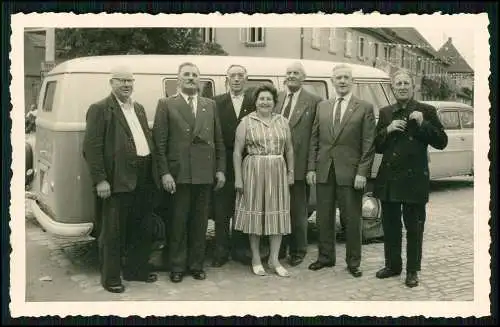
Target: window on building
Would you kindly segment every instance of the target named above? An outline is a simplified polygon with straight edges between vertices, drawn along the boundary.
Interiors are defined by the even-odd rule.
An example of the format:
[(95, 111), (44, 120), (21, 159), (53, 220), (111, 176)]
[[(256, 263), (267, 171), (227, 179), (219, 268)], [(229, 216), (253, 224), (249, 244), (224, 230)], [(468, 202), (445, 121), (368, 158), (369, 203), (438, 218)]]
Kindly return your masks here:
[(374, 42), (373, 45), (373, 51), (374, 59), (378, 59), (379, 55), (379, 44), (376, 42)]
[(244, 28), (240, 29), (240, 40), (246, 44), (247, 45), (259, 45), (261, 46), (265, 44), (265, 32), (264, 28)]
[(202, 38), (205, 43), (211, 43), (215, 42), (215, 28), (202, 28)]
[(335, 48), (336, 28), (330, 28), (329, 33), (329, 52), (335, 53)]
[(416, 70), (418, 74), (421, 74), (422, 72), (422, 57), (418, 56), (416, 60)]
[(311, 39), (311, 47), (315, 49), (320, 49), (320, 43), (321, 29), (319, 28), (312, 28)]
[(57, 83), (56, 81), (51, 81), (46, 84), (46, 85), (43, 103), (42, 107), (42, 111), (49, 112), (53, 111), (52, 110)]
[(365, 37), (360, 36), (358, 39), (358, 58), (362, 60), (364, 60), (365, 56), (365, 45), (366, 41)]
[(344, 50), (345, 56), (350, 57), (352, 56), (352, 32), (350, 31), (346, 31), (345, 36), (345, 48)]
[(402, 68), (406, 68), (406, 64), (405, 51), (404, 49), (401, 49), (401, 61), (400, 65)]
[[(210, 98), (214, 97), (215, 93), (214, 86), (214, 81), (207, 79), (201, 79), (200, 82), (200, 95), (204, 97)], [(163, 80), (164, 86), (164, 91), (166, 97), (172, 96), (178, 93), (178, 80), (174, 78), (168, 78)]]
[(391, 57), (391, 48), (387, 46), (385, 46), (384, 49), (384, 58), (386, 61), (390, 61)]

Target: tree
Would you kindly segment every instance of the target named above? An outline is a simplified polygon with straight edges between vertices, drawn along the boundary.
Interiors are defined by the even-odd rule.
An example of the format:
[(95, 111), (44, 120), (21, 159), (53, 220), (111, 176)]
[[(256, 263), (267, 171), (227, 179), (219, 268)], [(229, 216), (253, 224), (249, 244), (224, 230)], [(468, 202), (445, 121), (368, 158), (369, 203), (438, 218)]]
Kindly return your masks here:
[(56, 49), (58, 49), (58, 60), (66, 60), (78, 57), (100, 55), (139, 54), (193, 54), (216, 55), (227, 55), (220, 45), (215, 43), (203, 43), (199, 29), (181, 28), (69, 28), (67, 29), (56, 29)]
[(423, 75), (421, 83), (421, 92), (428, 98), (434, 100), (440, 100), (444, 101), (449, 99), (453, 92), (449, 84), (445, 78), (437, 78), (433, 79)]

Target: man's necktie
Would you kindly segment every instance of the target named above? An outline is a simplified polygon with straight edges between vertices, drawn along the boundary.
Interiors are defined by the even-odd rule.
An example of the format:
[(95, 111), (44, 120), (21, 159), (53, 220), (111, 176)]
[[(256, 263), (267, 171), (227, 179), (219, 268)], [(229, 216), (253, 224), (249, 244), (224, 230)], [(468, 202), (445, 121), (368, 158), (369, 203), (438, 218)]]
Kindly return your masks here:
[(334, 123), (334, 130), (335, 130), (339, 127), (341, 118), (341, 104), (343, 100), (342, 96), (341, 98), (338, 99), (338, 102), (335, 110)]
[(288, 96), (288, 101), (287, 105), (284, 110), (283, 115), (286, 118), (288, 118), (289, 114), (290, 114), (291, 108), (292, 103), (293, 93), (290, 93)]
[(193, 96), (189, 96), (188, 99), (188, 103), (191, 109), (194, 116), (196, 117), (196, 110), (195, 110), (193, 101), (194, 97)]

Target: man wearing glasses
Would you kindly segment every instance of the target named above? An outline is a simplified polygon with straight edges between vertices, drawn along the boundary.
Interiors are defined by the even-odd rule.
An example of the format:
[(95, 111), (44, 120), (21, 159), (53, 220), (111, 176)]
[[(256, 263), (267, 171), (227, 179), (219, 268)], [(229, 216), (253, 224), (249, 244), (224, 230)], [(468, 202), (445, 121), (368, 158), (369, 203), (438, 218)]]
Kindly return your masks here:
[[(120, 276), (123, 269), (123, 279), (130, 281), (156, 282), (157, 277), (148, 270), (148, 264), (151, 236), (149, 230), (153, 206), (151, 194), (155, 191), (153, 175), (154, 145), (151, 132), (148, 127), (147, 117), (143, 106), (131, 99), (134, 82), (133, 73), (126, 67), (117, 67), (111, 71), (110, 85), (112, 90), (110, 95), (104, 99), (91, 105), (86, 114), (86, 129), (83, 144), (83, 156), (87, 162), (95, 189), (99, 216), (95, 218), (99, 225), (99, 254), (102, 286), (111, 293), (122, 293), (125, 289)], [(126, 258), (122, 266), (122, 257)]]

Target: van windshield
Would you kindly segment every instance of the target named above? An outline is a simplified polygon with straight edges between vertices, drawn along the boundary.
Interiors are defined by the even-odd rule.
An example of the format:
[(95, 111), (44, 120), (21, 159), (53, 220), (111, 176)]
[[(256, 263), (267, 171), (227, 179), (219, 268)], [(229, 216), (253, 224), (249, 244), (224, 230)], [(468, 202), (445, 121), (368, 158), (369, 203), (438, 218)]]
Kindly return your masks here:
[(353, 87), (353, 94), (357, 97), (372, 104), (373, 104), (376, 118), (378, 118), (378, 114), (380, 109), (390, 104), (390, 97), (385, 90), (387, 85), (392, 96), (392, 92), (388, 83), (355, 83)]

